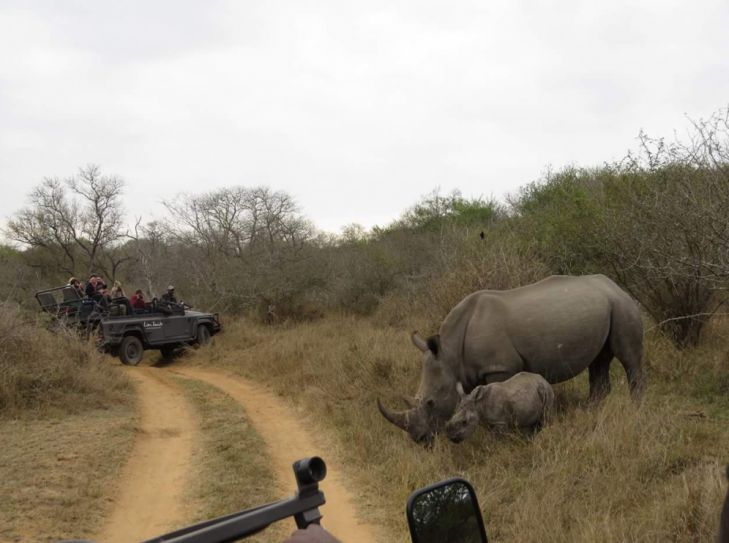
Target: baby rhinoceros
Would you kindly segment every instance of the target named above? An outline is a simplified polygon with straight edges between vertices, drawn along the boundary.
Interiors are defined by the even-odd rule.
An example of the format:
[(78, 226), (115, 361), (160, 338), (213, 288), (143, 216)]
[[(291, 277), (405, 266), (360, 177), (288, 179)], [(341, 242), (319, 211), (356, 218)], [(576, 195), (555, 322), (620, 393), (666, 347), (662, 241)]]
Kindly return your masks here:
[(516, 427), (522, 429), (537, 428), (541, 425), (552, 406), (554, 398), (552, 387), (541, 375), (525, 372), (520, 372), (505, 381), (476, 386), (467, 396), (464, 392), (461, 383), (456, 384), (461, 399), (455, 413), (446, 425), (446, 432), (451, 441), (458, 443), (472, 435), (478, 425), (503, 430)]

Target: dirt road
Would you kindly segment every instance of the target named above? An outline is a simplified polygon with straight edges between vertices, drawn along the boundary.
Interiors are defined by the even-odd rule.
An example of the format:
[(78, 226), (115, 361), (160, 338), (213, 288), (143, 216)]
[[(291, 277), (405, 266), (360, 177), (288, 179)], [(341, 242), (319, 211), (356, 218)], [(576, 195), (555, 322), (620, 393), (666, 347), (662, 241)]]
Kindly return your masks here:
[(129, 372), (137, 387), (141, 414), (139, 433), (127, 464), (123, 467), (113, 510), (97, 540), (105, 543), (139, 541), (158, 535), (184, 522), (186, 510), (183, 497), (190, 470), (193, 444), (197, 438), (197, 421), (180, 390), (164, 369), (148, 367), (138, 367)]
[[(174, 383), (173, 374), (202, 381), (218, 388), (236, 401), (244, 408), (251, 423), (266, 443), (272, 468), (278, 479), (281, 497), (292, 495), (295, 489), (292, 467), (293, 461), (306, 456), (320, 455), (327, 461), (328, 475), (321, 485), (328, 502), (322, 507), (323, 525), (348, 543), (367, 543), (377, 541), (375, 528), (359, 521), (356, 514), (355, 501), (343, 479), (344, 471), (337, 461), (332, 450), (312, 437), (318, 434), (310, 428), (307, 432), (284, 402), (258, 385), (240, 378), (215, 371), (180, 366), (164, 368), (131, 368), (130, 373), (137, 384), (141, 409), (140, 433), (129, 461), (123, 469), (113, 512), (97, 540), (106, 542), (142, 540), (179, 527), (185, 518), (184, 493), (191, 468), (193, 445), (198, 438), (197, 422), (181, 391)], [(291, 529), (296, 528), (291, 520)]]

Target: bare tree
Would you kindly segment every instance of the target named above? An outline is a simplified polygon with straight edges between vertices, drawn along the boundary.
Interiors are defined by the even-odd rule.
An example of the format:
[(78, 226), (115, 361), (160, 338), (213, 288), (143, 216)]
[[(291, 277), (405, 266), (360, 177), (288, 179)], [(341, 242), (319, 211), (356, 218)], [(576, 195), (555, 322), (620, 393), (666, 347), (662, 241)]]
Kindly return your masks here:
[(101, 263), (99, 258), (100, 252), (122, 237), (122, 231), (123, 221), (120, 198), (123, 191), (123, 182), (118, 176), (102, 176), (99, 167), (95, 165), (90, 165), (85, 168), (80, 169), (78, 176), (68, 179), (67, 184), (72, 192), (81, 200), (77, 213), (79, 235), (75, 236), (74, 240), (85, 254), (89, 265), (89, 271)]
[(165, 204), (171, 215), (171, 230), (175, 243), (196, 249), (205, 257), (190, 259), (187, 268), (196, 286), (237, 307), (251, 307), (260, 303), (275, 304), (283, 310), (282, 299), (290, 299), (305, 289), (309, 275), (300, 273), (306, 261), (312, 254), (306, 250), (314, 235), (314, 230), (310, 223), (301, 216), (295, 203), (289, 195), (262, 187), (233, 187), (199, 195), (181, 195), (172, 202)]
[(163, 254), (166, 248), (166, 241), (165, 228), (160, 222), (152, 221), (143, 226), (141, 216), (135, 222), (133, 233), (126, 232), (126, 236), (132, 243), (141, 275), (146, 284), (149, 295), (154, 295), (161, 280), (160, 275), (160, 262), (163, 258)]
[(44, 254), (51, 257), (60, 270), (68, 274), (77, 274), (79, 265), (88, 273), (98, 268), (113, 274), (124, 259), (109, 252), (114, 243), (121, 238), (122, 222), (121, 196), (124, 184), (117, 176), (102, 176), (98, 166), (91, 165), (80, 169), (77, 175), (62, 181), (57, 178), (47, 178), (30, 193), (30, 206), (21, 210), (8, 222), (7, 231), (10, 238), (28, 247), (42, 250)]

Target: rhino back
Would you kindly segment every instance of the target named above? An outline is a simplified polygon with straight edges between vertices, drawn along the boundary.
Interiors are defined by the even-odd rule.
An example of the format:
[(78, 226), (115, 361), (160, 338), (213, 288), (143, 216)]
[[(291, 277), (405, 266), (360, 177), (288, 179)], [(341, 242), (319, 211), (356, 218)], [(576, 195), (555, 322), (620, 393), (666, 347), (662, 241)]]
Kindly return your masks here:
[(508, 403), (511, 407), (512, 416), (516, 425), (526, 427), (534, 425), (542, 421), (546, 410), (551, 407), (553, 399), (553, 392), (551, 386), (542, 376), (533, 373), (521, 372), (502, 384), (508, 393)]
[(483, 396), (483, 400), (475, 404), (481, 423), (485, 426), (497, 426), (502, 427), (509, 426), (530, 427), (542, 421), (546, 409), (545, 400), (545, 387), (551, 392), (551, 387), (541, 376), (531, 373), (521, 372), (505, 381), (482, 386), (488, 392)]
[(504, 291), (479, 291), (467, 297), (450, 313), (441, 330), (442, 341), (452, 343), (452, 351), (461, 348), (460, 360), (463, 365), (464, 379), (483, 382), (483, 375), (501, 374), (500, 380), (523, 370), (541, 374), (550, 382), (559, 382), (573, 377), (585, 369), (597, 356), (605, 344), (610, 330), (613, 307), (617, 304), (635, 305), (630, 298), (606, 277), (596, 275), (579, 277), (553, 276), (532, 285)]

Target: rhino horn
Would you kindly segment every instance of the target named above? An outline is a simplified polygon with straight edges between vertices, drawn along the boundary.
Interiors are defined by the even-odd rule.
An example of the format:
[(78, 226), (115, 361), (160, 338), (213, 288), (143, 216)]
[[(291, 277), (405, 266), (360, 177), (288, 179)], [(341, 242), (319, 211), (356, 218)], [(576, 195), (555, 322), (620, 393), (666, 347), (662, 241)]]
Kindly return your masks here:
[(402, 396), (402, 399), (405, 404), (411, 409), (413, 409), (417, 407), (417, 401), (414, 399), (407, 396)]
[(411, 339), (416, 348), (418, 348), (421, 352), (425, 352), (429, 349), (426, 341), (422, 339), (419, 335), (417, 331), (413, 331), (411, 335)]
[(398, 412), (390, 410), (384, 406), (378, 397), (377, 404), (379, 409), (384, 418), (399, 428), (403, 430), (407, 431), (408, 421), (408, 412), (406, 411)]

